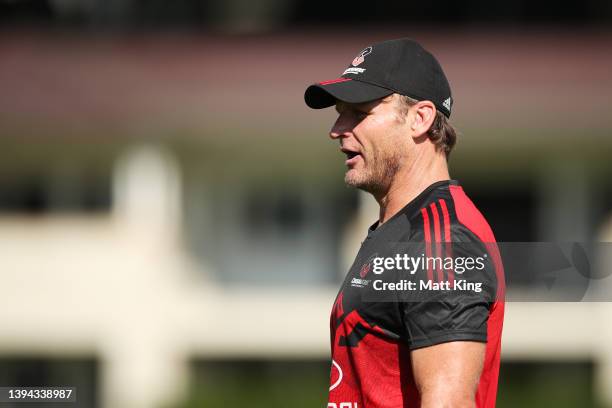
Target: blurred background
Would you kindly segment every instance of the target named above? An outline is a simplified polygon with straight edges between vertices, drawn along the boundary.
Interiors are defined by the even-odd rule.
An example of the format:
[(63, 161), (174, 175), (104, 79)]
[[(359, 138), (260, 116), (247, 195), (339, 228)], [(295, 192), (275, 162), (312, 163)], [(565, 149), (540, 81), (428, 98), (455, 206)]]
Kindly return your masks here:
[[(72, 385), (78, 388), (78, 407), (116, 408), (275, 407), (325, 407), (330, 368), (328, 320), (333, 298), (368, 226), (377, 218), (377, 205), (369, 196), (343, 186), (344, 158), (326, 135), (335, 118), (334, 110), (312, 111), (303, 104), (303, 91), (311, 82), (336, 78), (360, 50), (373, 42), (405, 36), (416, 39), (437, 56), (451, 81), (455, 103), (451, 122), (462, 132), (450, 162), (451, 172), (488, 218), (499, 241), (612, 241), (612, 114), (612, 3), (606, 0), (566, 3), (550, 0), (392, 2), (289, 0), (0, 0), (0, 386)], [(512, 303), (507, 304), (498, 407), (612, 407), (612, 308), (610, 303)]]

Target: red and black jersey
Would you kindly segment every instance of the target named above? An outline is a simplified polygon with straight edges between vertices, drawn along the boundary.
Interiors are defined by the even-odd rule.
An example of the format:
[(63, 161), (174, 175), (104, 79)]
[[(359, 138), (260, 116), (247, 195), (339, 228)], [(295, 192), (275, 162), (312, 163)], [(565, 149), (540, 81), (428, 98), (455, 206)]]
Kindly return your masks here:
[[(476, 407), (481, 408), (495, 407), (500, 357), (501, 335), (504, 310), (504, 271), (494, 236), (487, 222), (455, 180), (434, 183), (382, 225), (371, 227), (334, 303), (330, 321), (332, 360), (328, 408), (375, 408), (420, 407), (420, 399), (412, 373), (410, 350), (451, 341), (478, 341), (487, 343), (485, 361), (476, 396)], [(399, 268), (382, 272), (374, 267), (378, 259), (401, 256), (407, 254), (413, 258), (454, 260), (450, 268), (435, 262), (420, 264), (423, 268), (410, 272)], [(379, 290), (383, 283), (409, 282), (424, 285), (423, 290)], [(460, 259), (470, 258), (480, 258), (482, 268), (468, 272), (458, 267)], [(482, 282), (482, 290), (445, 290), (451, 287), (461, 287), (459, 283)]]

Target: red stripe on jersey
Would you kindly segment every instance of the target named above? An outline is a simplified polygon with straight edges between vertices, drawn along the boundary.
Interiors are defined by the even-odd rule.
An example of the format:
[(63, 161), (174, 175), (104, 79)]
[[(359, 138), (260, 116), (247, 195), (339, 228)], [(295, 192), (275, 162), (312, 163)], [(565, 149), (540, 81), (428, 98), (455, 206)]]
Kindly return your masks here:
[(329, 85), (331, 84), (344, 82), (353, 80), (350, 78), (338, 78), (336, 79), (324, 81), (319, 83), (319, 85)]
[[(425, 250), (427, 258), (431, 257), (431, 238), (430, 223), (428, 214), (426, 208), (422, 208), (421, 213), (423, 217), (424, 227), (424, 234), (426, 246)], [(428, 280), (433, 281), (433, 273), (428, 261), (427, 263), (428, 267), (427, 274)]]
[[(444, 199), (439, 199), (440, 206), (443, 216), (444, 233), (445, 243), (445, 249), (446, 247), (445, 256), (448, 257), (452, 257), (451, 242), (450, 216)], [(453, 283), (454, 279), (454, 273), (452, 269), (447, 270), (448, 276), (448, 281)]]
[(441, 267), (437, 261), (440, 260), (441, 262), (441, 239), (440, 220), (437, 208), (434, 201), (430, 206), (432, 212), (432, 216), (434, 224), (435, 249), (437, 276), (438, 282), (444, 282), (444, 275), (443, 271)]

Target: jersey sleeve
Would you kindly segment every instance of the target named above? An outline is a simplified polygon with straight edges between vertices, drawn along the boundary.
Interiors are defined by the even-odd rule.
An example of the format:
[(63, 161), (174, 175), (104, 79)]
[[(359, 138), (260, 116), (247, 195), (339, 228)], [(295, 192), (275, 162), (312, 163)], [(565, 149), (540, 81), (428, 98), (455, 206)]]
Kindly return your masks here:
[(432, 262), (425, 262), (422, 268), (411, 277), (417, 289), (399, 301), (399, 314), (403, 331), (403, 337), (410, 348), (415, 349), (452, 341), (470, 341), (487, 342), (487, 322), (496, 291), (496, 276), (492, 260), (487, 251), (487, 246), (478, 239), (471, 231), (461, 224), (454, 224), (451, 228), (452, 242), (422, 244), (425, 249), (424, 254), (413, 254)]

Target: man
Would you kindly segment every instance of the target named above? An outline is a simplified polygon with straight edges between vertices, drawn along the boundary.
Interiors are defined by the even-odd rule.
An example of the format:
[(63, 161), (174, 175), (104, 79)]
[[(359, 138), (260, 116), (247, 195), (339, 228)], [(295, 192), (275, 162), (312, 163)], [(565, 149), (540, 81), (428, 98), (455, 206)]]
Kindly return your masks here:
[[(346, 156), (345, 182), (372, 194), (380, 206), (379, 219), (370, 229), (336, 299), (331, 317), (332, 367), (328, 408), (434, 407), (495, 407), (504, 305), (503, 301), (504, 285), (503, 268), (491, 229), (457, 181), (450, 179), (446, 160), (456, 141), (455, 131), (448, 122), (453, 101), (448, 82), (438, 61), (417, 43), (406, 38), (371, 45), (358, 54), (340, 78), (311, 85), (304, 94), (308, 107), (317, 109), (335, 106), (339, 115), (329, 134)], [(401, 260), (424, 261), (410, 272)], [(464, 273), (466, 264), (483, 266)], [(450, 267), (440, 262), (451, 257)], [(467, 290), (456, 282), (469, 285)]]

